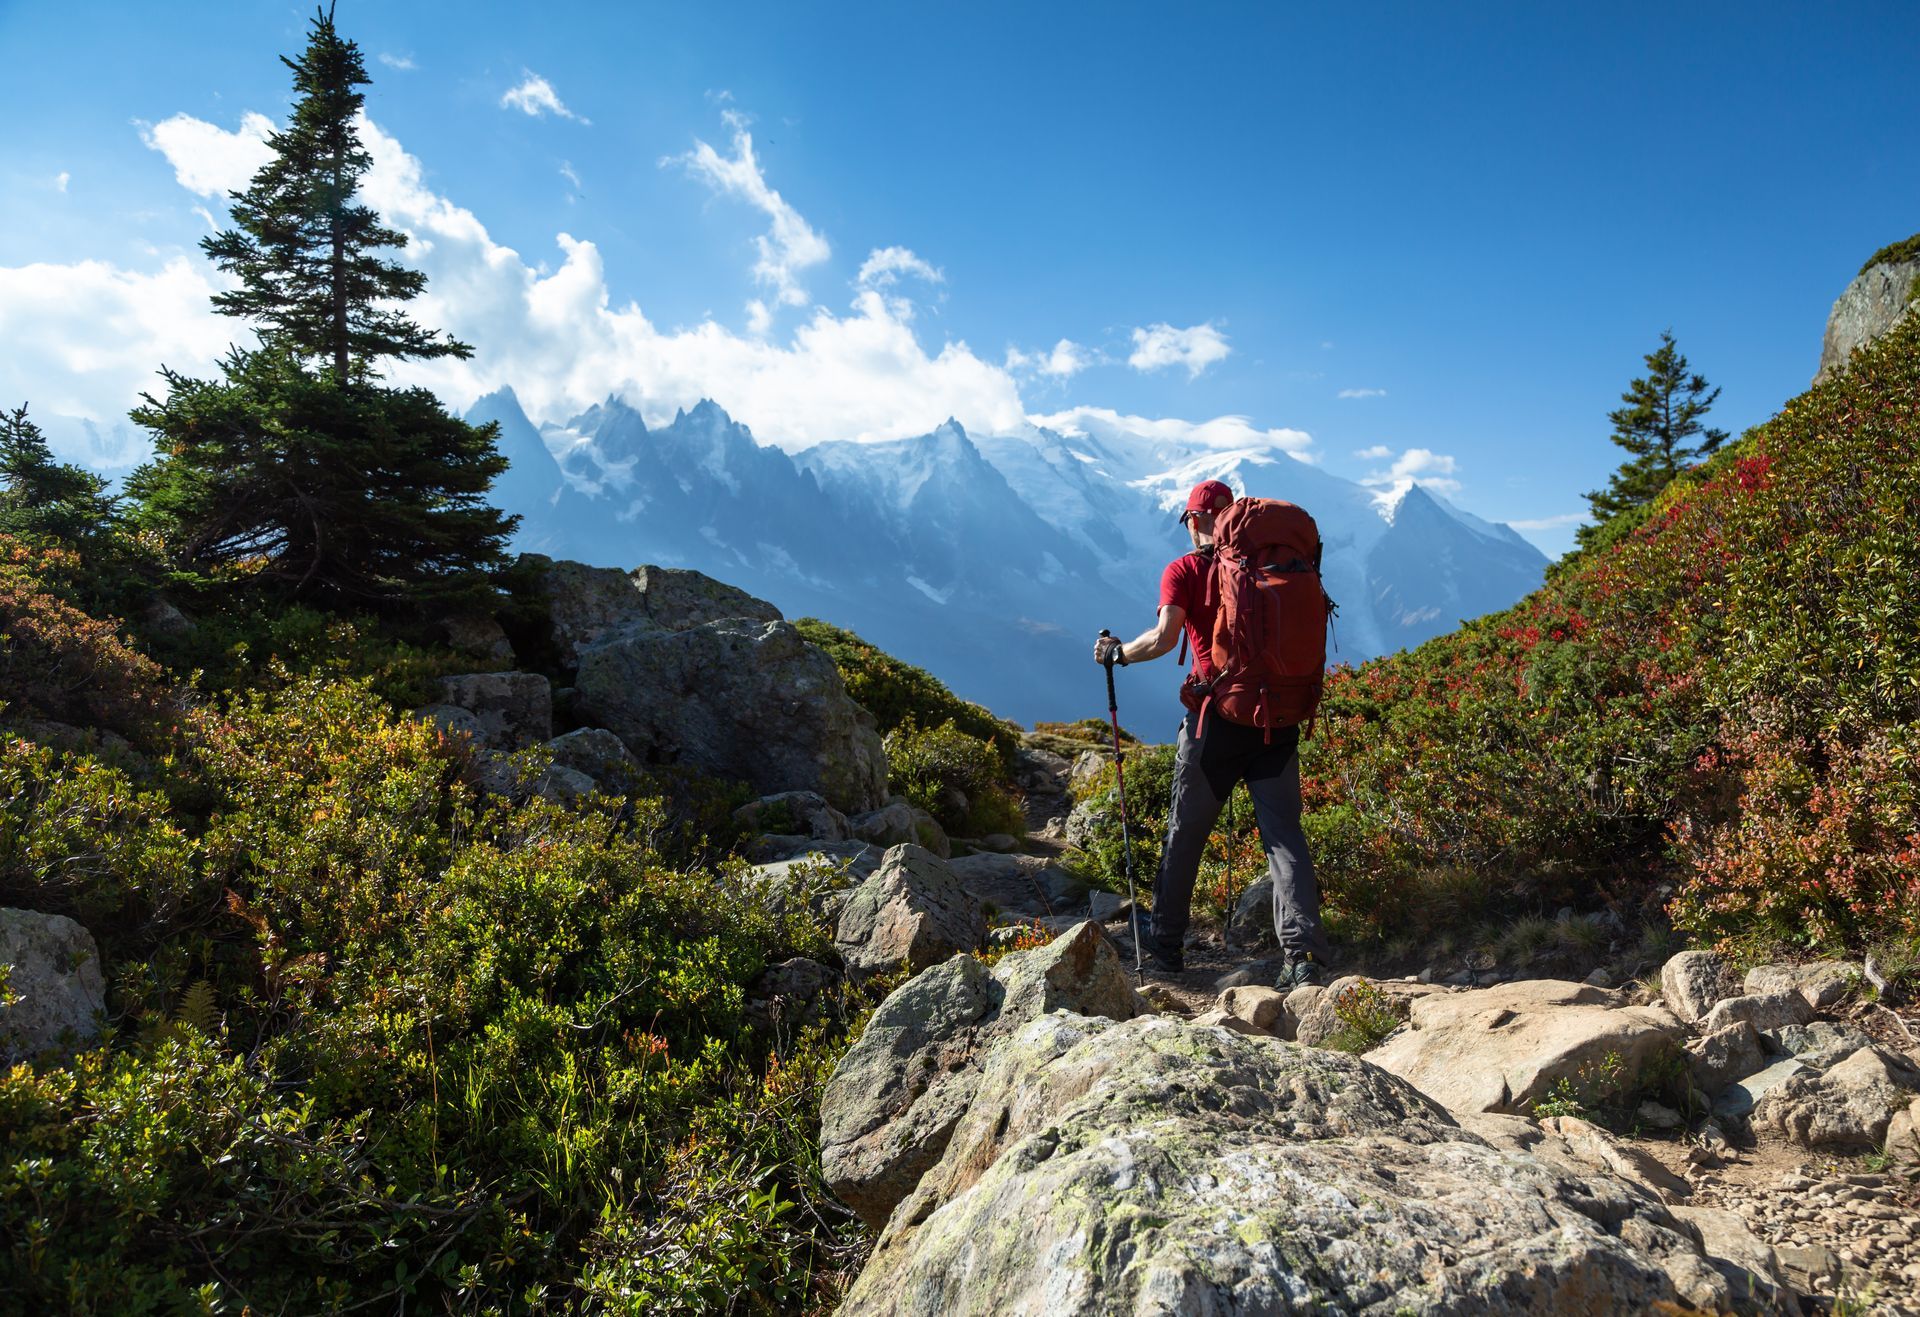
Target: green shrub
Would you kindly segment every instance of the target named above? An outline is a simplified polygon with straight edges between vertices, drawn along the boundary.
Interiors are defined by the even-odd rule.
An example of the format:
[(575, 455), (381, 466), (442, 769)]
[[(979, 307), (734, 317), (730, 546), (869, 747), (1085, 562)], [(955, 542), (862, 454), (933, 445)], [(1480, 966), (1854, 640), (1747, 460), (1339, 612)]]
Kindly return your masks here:
[(910, 724), (917, 728), (938, 728), (950, 724), (969, 736), (993, 746), (999, 778), (1004, 779), (1012, 772), (1013, 754), (1020, 741), (1020, 728), (998, 718), (979, 705), (958, 698), (932, 674), (889, 655), (852, 632), (817, 619), (803, 618), (794, 623), (805, 639), (823, 649), (833, 659), (852, 698), (874, 715), (884, 736)]
[(909, 721), (896, 728), (886, 738), (892, 788), (932, 815), (953, 836), (983, 836), (998, 833), (1018, 835), (1027, 829), (1020, 802), (1002, 782), (1002, 760), (994, 742), (980, 740), (950, 721), (926, 730)]
[(1386, 1040), (1405, 1020), (1406, 1004), (1387, 995), (1370, 982), (1360, 980), (1341, 990), (1334, 1002), (1334, 1013), (1341, 1027), (1321, 1044), (1329, 1049), (1359, 1054), (1370, 1050)]

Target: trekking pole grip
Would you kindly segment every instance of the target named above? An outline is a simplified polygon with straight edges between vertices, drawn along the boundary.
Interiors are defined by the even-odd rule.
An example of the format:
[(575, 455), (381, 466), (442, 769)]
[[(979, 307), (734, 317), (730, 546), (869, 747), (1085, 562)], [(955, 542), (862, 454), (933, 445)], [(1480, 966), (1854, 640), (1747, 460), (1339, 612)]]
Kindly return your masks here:
[[(1114, 681), (1115, 649), (1109, 649), (1103, 662), (1105, 670), (1110, 713), (1117, 713), (1117, 700)], [(1112, 634), (1109, 629), (1103, 628), (1099, 633), (1101, 638), (1112, 639)]]

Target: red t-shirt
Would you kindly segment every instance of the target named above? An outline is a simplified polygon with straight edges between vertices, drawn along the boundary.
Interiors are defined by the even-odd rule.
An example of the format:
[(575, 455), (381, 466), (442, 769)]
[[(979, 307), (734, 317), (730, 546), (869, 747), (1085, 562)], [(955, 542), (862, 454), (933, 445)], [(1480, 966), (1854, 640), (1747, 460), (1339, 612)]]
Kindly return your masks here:
[(1213, 674), (1210, 652), (1212, 630), (1218, 601), (1205, 598), (1211, 564), (1208, 558), (1197, 552), (1190, 552), (1172, 561), (1164, 570), (1160, 588), (1159, 607), (1178, 606), (1184, 610), (1188, 646), (1192, 653), (1195, 672), (1204, 680), (1210, 680)]

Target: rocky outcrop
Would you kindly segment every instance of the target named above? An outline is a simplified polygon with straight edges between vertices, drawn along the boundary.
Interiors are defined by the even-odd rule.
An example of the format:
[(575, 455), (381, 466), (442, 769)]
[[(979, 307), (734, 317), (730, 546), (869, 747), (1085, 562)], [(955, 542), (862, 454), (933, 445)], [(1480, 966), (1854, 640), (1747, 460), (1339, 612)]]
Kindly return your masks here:
[(1061, 1013), (1041, 1017), (998, 1043), (940, 1158), (892, 1215), (842, 1314), (1359, 1312), (1504, 1313), (1653, 1311), (1658, 1304), (1732, 1307), (1732, 1291), (1684, 1225), (1647, 1189), (1610, 1173), (1572, 1173), (1535, 1156), (1490, 1146), (1409, 1085), (1362, 1060), (1155, 1016), (1118, 1023)]
[(641, 621), (666, 630), (682, 630), (716, 620), (742, 618), (765, 622), (783, 620), (775, 606), (696, 571), (644, 565), (629, 571), (588, 566), (582, 563), (527, 554), (521, 561), (535, 571), (539, 593), (546, 606), (552, 646), (562, 667), (575, 668), (584, 649), (612, 631)]
[(961, 953), (979, 950), (984, 944), (988, 925), (981, 907), (940, 859), (917, 845), (899, 845), (888, 850), (878, 870), (851, 892), (839, 913), (834, 939), (851, 978), (862, 979), (906, 965), (914, 973)]
[(1850, 283), (1833, 305), (1826, 327), (1815, 384), (1819, 384), (1844, 367), (1855, 350), (1886, 333), (1906, 315), (1912, 304), (1916, 278), (1920, 278), (1920, 256), (1880, 263), (1868, 267)]
[(5, 980), (0, 980), (0, 1060), (8, 1064), (72, 1045), (85, 1045), (99, 1035), (99, 1016), (105, 1009), (104, 979), (97, 946), (88, 930), (66, 916), (0, 907), (0, 966), (6, 966)]
[(1909, 1104), (1920, 1091), (1920, 1071), (1909, 1058), (1870, 1047), (1861, 1049), (1822, 1073), (1795, 1075), (1758, 1098), (1753, 1107), (1752, 1122), (1758, 1128), (1770, 1129), (1805, 1148), (1835, 1151), (1871, 1151), (1882, 1145), (1894, 1114)]
[(1621, 1065), (1611, 1081), (1624, 1091), (1635, 1087), (1648, 1064), (1679, 1049), (1685, 1036), (1678, 1018), (1662, 1007), (1630, 1005), (1625, 993), (1553, 980), (1530, 980), (1465, 992), (1428, 994), (1411, 1002), (1409, 1025), (1366, 1056), (1454, 1111), (1526, 1113), (1563, 1079), (1580, 1087), (1615, 1055)]
[(745, 781), (762, 794), (801, 789), (816, 792), (841, 811), (855, 814), (878, 807), (885, 799), (888, 765), (873, 718), (849, 697), (833, 661), (786, 623), (727, 618), (674, 631), (641, 620), (602, 636), (580, 652), (576, 689), (579, 712), (587, 720), (612, 731), (644, 762), (684, 764), (710, 774)]
[(439, 701), (420, 711), (450, 733), (465, 733), (479, 750), (510, 753), (547, 740), (552, 736), (553, 710), (550, 684), (544, 676), (523, 672), (492, 672), (450, 676), (440, 679)]
[(836, 1066), (822, 1098), (821, 1166), (835, 1194), (876, 1230), (944, 1153), (948, 1140), (979, 1084), (981, 1061), (988, 1046), (1028, 1022), (1054, 1009), (1126, 1019), (1147, 1009), (1132, 990), (1124, 965), (1097, 925), (1085, 923), (1043, 947), (1006, 956), (990, 970), (973, 956), (956, 956), (912, 978), (889, 995)]

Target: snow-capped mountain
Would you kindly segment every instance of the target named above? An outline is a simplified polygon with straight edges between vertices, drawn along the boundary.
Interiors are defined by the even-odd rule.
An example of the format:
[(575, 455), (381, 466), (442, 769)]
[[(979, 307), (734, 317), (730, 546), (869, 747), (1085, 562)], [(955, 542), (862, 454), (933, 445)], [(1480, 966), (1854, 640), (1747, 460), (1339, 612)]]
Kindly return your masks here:
[[(1484, 521), (1417, 487), (1385, 505), (1373, 491), (1258, 443), (1217, 446), (1134, 432), (1096, 417), (1016, 435), (972, 436), (951, 419), (924, 436), (881, 443), (824, 443), (795, 454), (762, 444), (710, 400), (656, 428), (614, 397), (559, 425), (534, 426), (507, 388), (477, 401), (468, 418), (498, 422), (510, 469), (495, 488), (497, 502), (524, 517), (517, 542), (523, 549), (624, 568), (646, 562), (693, 567), (767, 597), (791, 617), (813, 615), (849, 627), (1004, 715), (1026, 720), (1076, 718), (1104, 713), (1104, 684), (1090, 660), (1091, 637), (1103, 626), (1129, 636), (1152, 624), (1162, 567), (1189, 544), (1175, 519), (1192, 484), (1221, 478), (1240, 492), (1291, 499), (1313, 512), (1326, 543), (1326, 587), (1341, 605), (1337, 660), (1355, 662), (1428, 639), (1473, 616), (1509, 605), (1539, 584), (1547, 559), (1509, 528)], [(1128, 717), (1147, 735), (1170, 734), (1177, 675), (1168, 664), (1129, 675)]]

